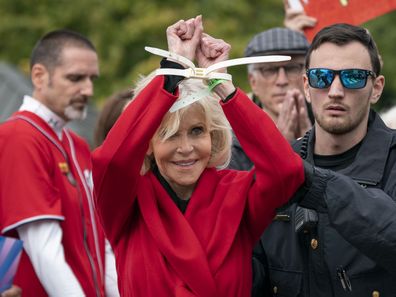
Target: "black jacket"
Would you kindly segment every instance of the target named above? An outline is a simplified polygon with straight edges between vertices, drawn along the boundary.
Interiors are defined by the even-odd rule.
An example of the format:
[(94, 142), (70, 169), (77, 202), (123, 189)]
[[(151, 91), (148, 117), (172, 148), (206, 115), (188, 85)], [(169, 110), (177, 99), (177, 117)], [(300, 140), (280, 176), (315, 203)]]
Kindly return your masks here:
[[(369, 121), (368, 132), (363, 141), (352, 164), (337, 172), (317, 168), (311, 186), (300, 202), (293, 202), (279, 211), (273, 222), (266, 230), (255, 249), (253, 262), (254, 280), (253, 296), (262, 296), (345, 297), (349, 296), (360, 297), (369, 296), (392, 297), (396, 296), (396, 131), (387, 128), (378, 115), (371, 110)], [(294, 144), (295, 151), (301, 154), (306, 161), (313, 164), (313, 148), (315, 136), (313, 128), (308, 135)], [(300, 232), (294, 231), (302, 220), (296, 220), (296, 214), (310, 218)], [(296, 213), (297, 206), (304, 206), (301, 212)], [(304, 208), (312, 208), (317, 211), (309, 211)]]
[(229, 165), (228, 166), (229, 169), (248, 171), (252, 168), (254, 164), (253, 163), (250, 159), (245, 153), (243, 149), (235, 135), (234, 133), (232, 136), (232, 148), (231, 146), (232, 153)]

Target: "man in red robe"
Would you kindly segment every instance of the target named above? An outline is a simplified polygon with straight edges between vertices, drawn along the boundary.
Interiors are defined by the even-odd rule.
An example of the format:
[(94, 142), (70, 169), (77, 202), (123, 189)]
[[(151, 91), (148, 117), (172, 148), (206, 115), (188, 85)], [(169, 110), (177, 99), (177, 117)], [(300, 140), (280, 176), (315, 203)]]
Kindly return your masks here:
[(93, 94), (93, 80), (99, 75), (98, 60), (95, 48), (88, 39), (76, 32), (65, 30), (57, 30), (47, 34), (36, 44), (31, 57), (31, 77), (34, 89), (32, 96), (25, 96), (22, 106), (11, 118), (0, 126), (0, 166), (3, 172), (0, 176), (0, 219), (1, 233), (21, 238), (24, 243), (24, 250), (14, 283), (23, 289), (23, 296), (104, 296), (105, 242), (103, 233), (94, 211), (92, 192), (90, 151), (86, 142), (80, 137), (64, 127), (68, 121), (85, 118), (87, 102)]

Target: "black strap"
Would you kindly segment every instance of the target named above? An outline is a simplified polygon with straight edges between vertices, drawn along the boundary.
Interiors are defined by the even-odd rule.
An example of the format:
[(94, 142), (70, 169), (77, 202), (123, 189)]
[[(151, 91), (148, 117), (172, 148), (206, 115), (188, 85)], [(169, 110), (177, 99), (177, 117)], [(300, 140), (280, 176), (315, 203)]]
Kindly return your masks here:
[(312, 130), (308, 130), (305, 134), (302, 139), (300, 148), (300, 152), (299, 152), (302, 159), (306, 159), (307, 158), (308, 148), (308, 142), (311, 131)]

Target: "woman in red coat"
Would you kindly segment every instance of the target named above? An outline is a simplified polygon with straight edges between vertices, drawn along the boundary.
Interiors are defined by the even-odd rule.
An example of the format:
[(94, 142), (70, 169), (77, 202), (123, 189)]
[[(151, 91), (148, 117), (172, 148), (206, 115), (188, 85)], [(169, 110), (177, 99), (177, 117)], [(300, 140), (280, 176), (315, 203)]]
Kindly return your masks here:
[[(286, 203), (299, 186), (303, 183), (304, 177), (302, 162), (279, 132), (270, 118), (252, 103), (250, 99), (230, 82), (221, 83), (214, 88), (214, 93), (204, 92), (208, 88), (198, 79), (190, 79), (169, 75), (161, 75), (147, 81), (144, 88), (137, 87), (135, 97), (120, 117), (102, 145), (94, 152), (93, 159), (97, 207), (106, 233), (115, 252), (120, 292), (122, 296), (199, 296), (203, 297), (236, 296), (243, 297), (251, 295), (251, 257), (253, 245), (273, 218), (276, 208)], [(228, 58), (230, 46), (224, 42), (202, 33), (202, 20), (199, 16), (187, 21), (180, 21), (167, 28), (167, 35), (169, 51), (196, 61), (200, 67), (206, 67)], [(242, 146), (256, 166), (251, 172), (220, 169), (227, 165), (230, 157), (230, 132), (229, 121)], [(164, 59), (161, 63), (163, 68), (181, 68), (181, 64)], [(194, 96), (201, 99), (181, 108), (181, 100), (189, 100)]]

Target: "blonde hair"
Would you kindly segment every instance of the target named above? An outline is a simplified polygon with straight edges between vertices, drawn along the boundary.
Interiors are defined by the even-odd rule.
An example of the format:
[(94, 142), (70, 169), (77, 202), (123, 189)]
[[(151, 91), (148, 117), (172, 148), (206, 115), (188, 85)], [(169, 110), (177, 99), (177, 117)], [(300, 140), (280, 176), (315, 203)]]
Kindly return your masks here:
[[(159, 137), (163, 141), (167, 140), (179, 130), (181, 119), (188, 116), (188, 113), (193, 109), (201, 111), (204, 115), (211, 139), (211, 156), (207, 167), (214, 167), (222, 169), (228, 166), (231, 156), (231, 148), (232, 138), (230, 126), (219, 103), (219, 98), (216, 94), (208, 92), (207, 94), (203, 93), (209, 88), (200, 80), (196, 79), (188, 79), (183, 81), (179, 85), (179, 100), (186, 98), (188, 96), (196, 95), (198, 93), (202, 93), (203, 97), (199, 100), (174, 112), (167, 112), (164, 117), (155, 135)], [(154, 77), (154, 73), (150, 73), (147, 77), (142, 78), (136, 85), (134, 99), (140, 92)], [(155, 163), (153, 154), (146, 155), (141, 172), (143, 174), (150, 170)]]

